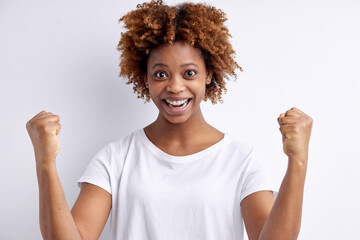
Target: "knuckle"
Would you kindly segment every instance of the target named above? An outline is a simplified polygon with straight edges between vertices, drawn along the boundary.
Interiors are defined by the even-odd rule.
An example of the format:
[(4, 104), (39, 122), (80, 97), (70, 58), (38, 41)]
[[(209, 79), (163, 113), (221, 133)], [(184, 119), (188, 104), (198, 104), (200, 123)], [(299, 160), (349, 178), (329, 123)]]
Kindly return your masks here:
[(307, 121), (302, 121), (301, 124), (302, 127), (306, 127), (308, 125)]
[(33, 124), (35, 127), (39, 129), (40, 128), (41, 128), (43, 124), (42, 121), (36, 120), (35, 120)]
[(47, 123), (46, 118), (45, 120), (41, 119), (37, 119), (39, 120), (34, 121), (33, 125), (38, 129), (44, 129), (42, 128), (46, 127)]
[(27, 124), (31, 126), (33, 124), (34, 120), (34, 118), (33, 118), (29, 120), (28, 120)]
[(46, 125), (45, 125), (42, 130), (42, 132), (47, 134), (52, 133), (54, 128), (52, 127), (54, 126)]

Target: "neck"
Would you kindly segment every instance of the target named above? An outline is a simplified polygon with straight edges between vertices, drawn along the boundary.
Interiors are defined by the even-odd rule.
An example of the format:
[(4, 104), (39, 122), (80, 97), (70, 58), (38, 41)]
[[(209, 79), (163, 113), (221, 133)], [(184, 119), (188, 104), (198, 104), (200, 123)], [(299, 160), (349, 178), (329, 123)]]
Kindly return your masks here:
[(173, 123), (168, 120), (159, 114), (156, 120), (151, 124), (145, 128), (157, 139), (161, 141), (169, 141), (173, 142), (182, 143), (188, 142), (200, 135), (211, 132), (212, 128), (205, 120), (202, 114), (200, 108), (198, 113), (190, 118), (186, 122), (180, 123)]

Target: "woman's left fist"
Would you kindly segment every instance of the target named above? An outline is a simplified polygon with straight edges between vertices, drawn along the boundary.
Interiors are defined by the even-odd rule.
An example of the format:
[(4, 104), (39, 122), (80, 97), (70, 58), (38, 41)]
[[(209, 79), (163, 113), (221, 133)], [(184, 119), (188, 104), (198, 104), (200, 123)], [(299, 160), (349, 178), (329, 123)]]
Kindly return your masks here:
[(293, 107), (285, 113), (281, 113), (278, 119), (278, 122), (280, 126), (280, 131), (282, 135), (283, 147), (283, 151), (291, 160), (298, 161), (302, 163), (307, 163), (308, 155), (308, 151), (311, 132), (312, 129), (313, 119), (300, 110), (294, 107)]

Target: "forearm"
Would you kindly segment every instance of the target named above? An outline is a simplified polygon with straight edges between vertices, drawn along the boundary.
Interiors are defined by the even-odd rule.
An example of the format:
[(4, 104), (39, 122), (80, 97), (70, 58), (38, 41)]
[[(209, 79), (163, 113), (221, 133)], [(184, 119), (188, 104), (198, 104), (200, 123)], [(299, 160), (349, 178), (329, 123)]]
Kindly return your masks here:
[(289, 160), (288, 167), (277, 196), (271, 211), (263, 227), (258, 240), (270, 240), (274, 239), (279, 240), (288, 240), (297, 239), (298, 235), (300, 231), (302, 210), (303, 196), (305, 179), (306, 175), (307, 161), (303, 164), (300, 164), (296, 161)]
[(47, 166), (37, 166), (37, 174), (39, 190), (39, 207), (40, 227), (42, 235), (44, 239), (82, 239), (80, 234), (77, 229), (69, 208), (59, 179), (54, 160), (54, 163)]

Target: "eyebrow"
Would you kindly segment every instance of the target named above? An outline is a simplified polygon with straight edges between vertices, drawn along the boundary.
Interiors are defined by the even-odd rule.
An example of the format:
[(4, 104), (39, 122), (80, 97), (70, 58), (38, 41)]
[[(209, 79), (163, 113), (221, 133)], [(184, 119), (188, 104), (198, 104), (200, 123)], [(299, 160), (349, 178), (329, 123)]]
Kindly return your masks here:
[[(191, 63), (186, 63), (179, 66), (181, 67), (190, 66), (191, 65), (195, 66), (199, 68), (195, 63), (189, 62)], [(157, 66), (162, 66), (167, 67), (169, 66), (163, 63), (157, 63), (153, 65), (152, 69), (153, 69)]]

